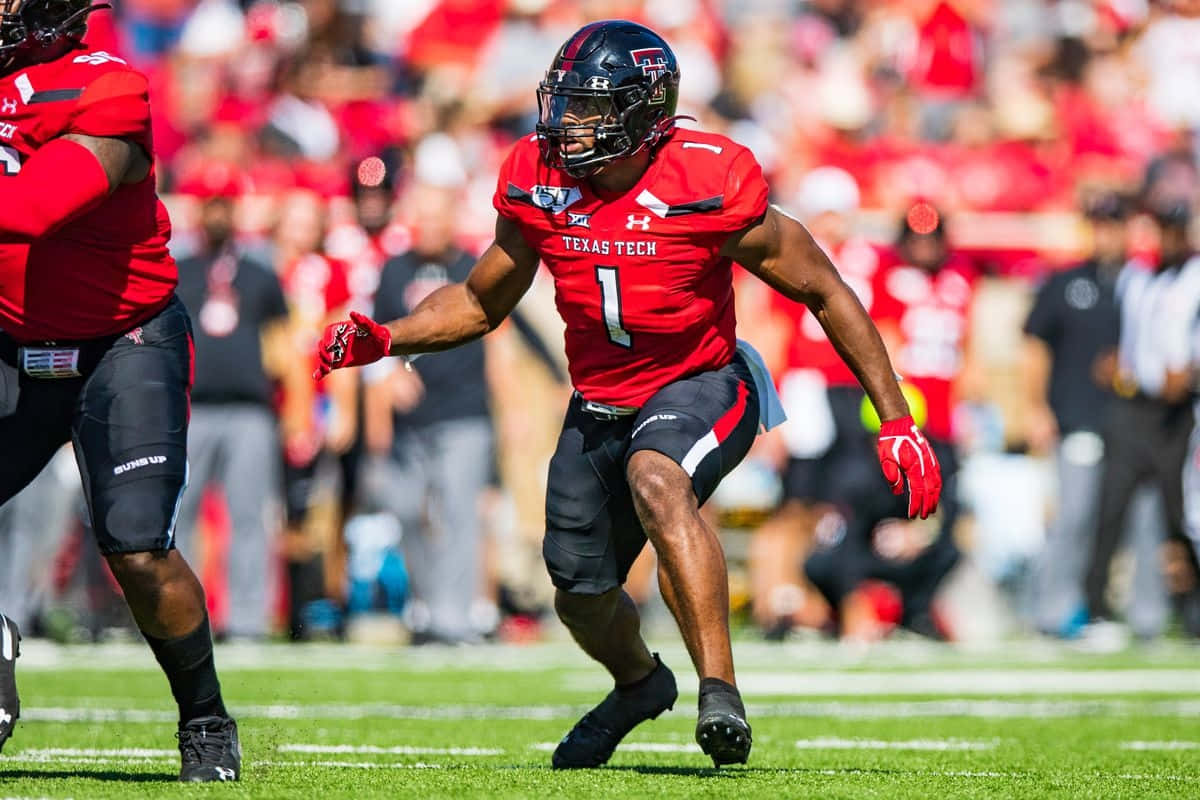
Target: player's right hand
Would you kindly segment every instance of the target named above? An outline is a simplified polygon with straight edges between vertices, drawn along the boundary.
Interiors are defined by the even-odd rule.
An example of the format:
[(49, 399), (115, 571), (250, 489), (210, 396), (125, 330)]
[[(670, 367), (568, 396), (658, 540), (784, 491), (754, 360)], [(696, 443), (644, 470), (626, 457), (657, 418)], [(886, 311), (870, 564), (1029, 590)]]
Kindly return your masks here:
[(319, 365), (313, 376), (318, 381), (335, 369), (372, 363), (388, 355), (391, 347), (391, 335), (388, 329), (359, 312), (350, 312), (351, 319), (330, 324), (324, 330), (318, 349)]
[(940, 466), (927, 440), (911, 417), (882, 422), (878, 438), (878, 455), (883, 473), (895, 496), (902, 493), (907, 478), (909, 493), (908, 514), (910, 518), (918, 516), (924, 520), (936, 510), (942, 487)]

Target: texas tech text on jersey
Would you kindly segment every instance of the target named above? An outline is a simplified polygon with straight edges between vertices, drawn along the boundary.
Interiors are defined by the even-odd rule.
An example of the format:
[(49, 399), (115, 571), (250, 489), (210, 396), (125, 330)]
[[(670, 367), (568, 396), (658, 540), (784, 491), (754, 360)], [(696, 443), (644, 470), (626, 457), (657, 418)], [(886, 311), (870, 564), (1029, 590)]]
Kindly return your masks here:
[(555, 279), (557, 307), (566, 324), (566, 349), (573, 386), (590, 401), (639, 407), (659, 389), (678, 379), (728, 365), (735, 348), (731, 260), (720, 254), (728, 237), (758, 221), (766, 211), (768, 190), (760, 167), (747, 149), (720, 135), (677, 128), (659, 147), (647, 171), (630, 191), (613, 195), (540, 161), (536, 136), (519, 140), (501, 170), (494, 202), (499, 213), (515, 221)]

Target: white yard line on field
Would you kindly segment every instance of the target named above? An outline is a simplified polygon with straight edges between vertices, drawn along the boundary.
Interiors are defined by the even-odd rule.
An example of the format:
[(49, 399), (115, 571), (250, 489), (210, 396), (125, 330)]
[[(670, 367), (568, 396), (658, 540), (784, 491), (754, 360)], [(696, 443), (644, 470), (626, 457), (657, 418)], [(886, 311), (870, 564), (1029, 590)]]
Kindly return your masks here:
[(363, 754), (386, 755), (441, 755), (464, 756), (488, 756), (503, 755), (505, 750), (498, 748), (458, 747), (445, 748), (401, 745), (400, 746), (350, 745), (327, 745), (298, 743), (280, 745), (276, 749), (280, 752), (315, 754)]
[[(218, 659), (223, 673), (237, 670), (302, 671), (348, 670), (352, 671), (439, 672), (447, 670), (481, 669), (493, 672), (565, 669), (593, 670), (592, 663), (561, 631), (561, 640), (528, 645), (488, 644), (468, 647), (430, 646), (419, 648), (337, 644), (234, 643), (218, 646)], [(739, 640), (734, 644), (739, 670), (816, 669), (886, 665), (897, 669), (975, 667), (983, 663), (994, 667), (1053, 665), (1065, 658), (1079, 659), (1072, 645), (1032, 638), (953, 646), (912, 639), (892, 639), (861, 650), (818, 639), (772, 643)], [(21, 669), (118, 670), (122, 669), (159, 670), (143, 642), (61, 646), (42, 640), (29, 639), (22, 643)], [(1194, 663), (1194, 648), (1183, 642), (1159, 642), (1149, 655), (1158, 666), (1191, 667)], [(685, 664), (689, 657), (674, 633), (656, 638), (651, 642), (669, 664)]]
[(998, 741), (973, 741), (958, 739), (877, 740), (873, 739), (852, 739), (832, 737), (820, 737), (800, 740), (795, 743), (796, 748), (814, 750), (846, 750), (850, 749), (873, 750), (912, 750), (935, 751), (970, 751), (995, 749)]
[[(627, 742), (619, 745), (618, 749), (623, 752), (672, 753), (701, 753), (699, 746), (695, 744), (689, 744), (661, 742)], [(559, 742), (543, 742), (530, 745), (532, 749), (544, 752), (553, 752), (557, 747)]]
[[(800, 671), (772, 672), (739, 670), (738, 685), (744, 696), (824, 696), (844, 695), (867, 696), (903, 695), (964, 696), (995, 695), (1110, 695), (1140, 693), (1200, 694), (1200, 669), (1035, 669), (945, 669), (902, 672), (890, 671)], [(574, 691), (598, 691), (611, 688), (611, 678), (597, 674), (570, 673), (563, 680), (565, 688)]]
[(148, 758), (179, 757), (179, 749), (125, 748), (30, 748), (13, 752), (11, 755), (29, 757), (115, 757)]
[(1121, 743), (1121, 749), (1140, 751), (1175, 751), (1200, 749), (1200, 742), (1196, 741), (1166, 740), (1168, 741), (1129, 741)]
[[(980, 698), (951, 698), (934, 700), (898, 701), (815, 700), (774, 703), (746, 703), (751, 717), (839, 718), (844, 719), (904, 719), (918, 717), (954, 717), (996, 719), (1041, 719), (1089, 716), (1200, 717), (1200, 699), (1139, 701), (1104, 698), (1073, 700), (1038, 699), (1032, 700), (1007, 700)], [(239, 719), (306, 719), (345, 720), (384, 719), (437, 721), (488, 720), (573, 720), (588, 709), (588, 704), (517, 706), (479, 705), (435, 705), (423, 706), (367, 703), (363, 704), (286, 704), (239, 706), (233, 710)], [(132, 723), (160, 723), (178, 720), (174, 711), (89, 706), (85, 704), (79, 707), (27, 707), (22, 710), (22, 722), (87, 723), (127, 722)]]
[(385, 762), (318, 760), (303, 761), (293, 760), (256, 760), (251, 763), (255, 766), (285, 767), (289, 768), (302, 767), (315, 767), (365, 769), (443, 769), (449, 765), (443, 764), (416, 762), (403, 763), (397, 762)]
[(994, 719), (1057, 718), (1088, 716), (1115, 716), (1188, 717), (1200, 715), (1200, 700), (1135, 701), (1103, 698), (1080, 700), (1005, 700), (977, 698), (904, 701), (858, 701), (854, 700), (802, 701), (775, 703), (747, 703), (748, 714), (754, 716), (797, 717), (824, 717), (854, 719), (887, 719), (921, 717), (958, 717)]

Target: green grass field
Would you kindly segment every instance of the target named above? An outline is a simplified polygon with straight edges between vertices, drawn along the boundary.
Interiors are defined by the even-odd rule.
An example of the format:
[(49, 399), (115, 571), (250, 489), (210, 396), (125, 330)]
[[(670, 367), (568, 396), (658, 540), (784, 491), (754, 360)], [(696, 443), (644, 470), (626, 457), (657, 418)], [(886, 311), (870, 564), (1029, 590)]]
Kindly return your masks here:
[(383, 650), (333, 646), (228, 647), (217, 650), (227, 701), (239, 719), (245, 758), (242, 784), (186, 787), (172, 783), (177, 769), (172, 704), (148, 651), (130, 645), (70, 649), (29, 642), (19, 663), (23, 718), (0, 759), (0, 797), (349, 797), (609, 798), (613, 797), (862, 798), (1091, 798), (1200, 796), (1200, 648), (1174, 644), (1098, 657), (1035, 641), (971, 653), (917, 642), (895, 642), (858, 654), (828, 643), (738, 643), (735, 652), (755, 738), (749, 765), (716, 770), (693, 742), (695, 678), (679, 645), (666, 639), (660, 649), (680, 679), (681, 698), (673, 711), (636, 729), (605, 769), (562, 773), (548, 768), (552, 745), (606, 689), (602, 672), (566, 643), (523, 647)]

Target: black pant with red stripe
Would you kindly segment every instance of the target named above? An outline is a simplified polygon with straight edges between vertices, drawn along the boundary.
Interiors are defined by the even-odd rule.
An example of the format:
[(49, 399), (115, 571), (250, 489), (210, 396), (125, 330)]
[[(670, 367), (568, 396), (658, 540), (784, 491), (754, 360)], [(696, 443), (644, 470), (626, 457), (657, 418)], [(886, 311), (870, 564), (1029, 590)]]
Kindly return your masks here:
[(750, 370), (738, 354), (728, 366), (674, 382), (655, 393), (637, 413), (610, 419), (587, 412), (579, 394), (572, 399), (549, 471), (543, 555), (555, 587), (571, 593), (597, 595), (623, 584), (630, 568), (646, 542), (646, 534), (636, 514), (625, 470), (631, 455), (640, 450), (657, 451), (672, 459), (689, 474), (699, 504), (707, 500), (724, 476), (742, 460), (752, 444), (759, 426), (759, 401)]
[[(174, 297), (163, 310), (122, 335), (78, 342), (50, 342), (22, 347), (0, 331), (0, 442), (4, 448), (0, 464), (0, 505), (31, 482), (64, 443), (73, 442), (94, 531), (102, 554), (167, 550), (172, 548), (175, 514), (186, 482), (186, 447), (192, 360), (191, 327), (186, 308)], [(38, 369), (37, 355), (58, 366)]]

